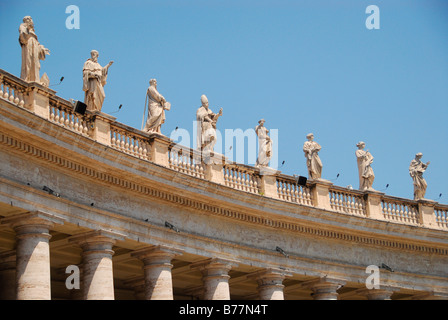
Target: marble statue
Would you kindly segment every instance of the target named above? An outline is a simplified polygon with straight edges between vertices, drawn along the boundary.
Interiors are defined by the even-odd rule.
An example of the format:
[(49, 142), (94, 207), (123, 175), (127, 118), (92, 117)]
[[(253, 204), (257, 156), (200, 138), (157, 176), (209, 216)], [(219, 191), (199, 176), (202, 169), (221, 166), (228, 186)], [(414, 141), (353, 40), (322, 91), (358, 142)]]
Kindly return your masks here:
[(360, 141), (356, 146), (359, 148), (355, 152), (357, 159), (359, 178), (359, 190), (373, 190), (372, 187), (375, 176), (371, 165), (373, 162), (373, 157), (368, 150), (364, 150), (365, 146), (364, 142)]
[(91, 57), (84, 63), (83, 70), (83, 91), (85, 91), (85, 100), (84, 102), (87, 106), (87, 110), (92, 111), (101, 111), (102, 107), (105, 97), (104, 87), (106, 83), (108, 72), (109, 67), (114, 63), (111, 60), (105, 67), (101, 67), (98, 61), (99, 52), (95, 50), (91, 50)]
[(38, 82), (45, 86), (48, 86), (48, 77), (45, 73), (41, 80), (39, 74), (40, 70), (40, 60), (45, 60), (46, 55), (50, 55), (50, 51), (38, 42), (38, 39), (34, 29), (34, 22), (30, 16), (25, 16), (22, 23), (19, 28), (19, 42), (21, 46), (22, 52), (21, 79), (32, 82)]
[(165, 121), (165, 110), (170, 110), (171, 106), (162, 95), (158, 92), (157, 87), (157, 79), (151, 79), (149, 88), (147, 89), (148, 111), (147, 119), (144, 131), (152, 133), (157, 133), (161, 134), (161, 126)]
[(255, 131), (258, 137), (258, 143), (259, 147), (258, 156), (255, 167), (267, 167), (269, 163), (270, 159), (272, 155), (272, 141), (268, 135), (269, 131), (266, 127), (264, 127), (265, 120), (263, 118), (257, 122), (260, 124), (255, 127)]
[(219, 117), (222, 116), (222, 107), (217, 114), (213, 113), (209, 108), (209, 103), (207, 98), (204, 94), (201, 97), (201, 107), (198, 108), (196, 113), (197, 127), (197, 146), (199, 150), (208, 154), (212, 153), (217, 138), (216, 133), (216, 124)]
[(303, 148), (304, 154), (307, 160), (306, 164), (307, 164), (309, 179), (320, 179), (322, 171), (322, 163), (318, 153), (321, 149), (321, 147), (318, 143), (314, 141), (314, 135), (311, 133), (306, 136), (308, 140), (304, 143)]
[(423, 174), (430, 163), (431, 162), (424, 163), (421, 161), (422, 153), (418, 153), (415, 155), (415, 159), (412, 160), (409, 167), (409, 173), (413, 180), (414, 190), (414, 200), (424, 199), (427, 187), (427, 183), (423, 177)]

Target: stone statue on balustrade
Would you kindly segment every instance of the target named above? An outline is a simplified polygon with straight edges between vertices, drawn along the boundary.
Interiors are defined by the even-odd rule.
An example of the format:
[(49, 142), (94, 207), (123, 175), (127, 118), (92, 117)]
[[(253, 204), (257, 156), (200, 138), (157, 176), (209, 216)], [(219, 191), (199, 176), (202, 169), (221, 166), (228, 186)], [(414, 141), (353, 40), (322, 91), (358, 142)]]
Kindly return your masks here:
[(46, 55), (50, 55), (50, 51), (38, 42), (38, 39), (34, 29), (34, 22), (30, 16), (25, 16), (22, 23), (19, 28), (19, 42), (21, 46), (22, 56), (21, 75), (21, 79), (31, 82), (37, 82), (47, 87), (49, 84), (49, 79), (45, 72), (41, 79), (40, 76), (40, 60), (45, 60)]
[(306, 158), (306, 162), (308, 170), (309, 179), (320, 179), (322, 172), (322, 163), (318, 153), (321, 149), (321, 147), (318, 143), (314, 141), (314, 137), (313, 133), (309, 133), (306, 137), (308, 140), (304, 143), (303, 148), (304, 154)]
[[(148, 109), (147, 120), (144, 129), (145, 132), (161, 134), (161, 126), (165, 121), (165, 110), (170, 110), (171, 104), (158, 92), (157, 87), (157, 79), (151, 79), (149, 88), (147, 90), (147, 94), (146, 98), (148, 103)], [(146, 108), (146, 101), (145, 103), (145, 110)]]
[(105, 97), (104, 87), (106, 83), (108, 72), (109, 67), (114, 63), (111, 61), (103, 68), (98, 62), (99, 53), (95, 50), (91, 50), (91, 57), (84, 63), (83, 70), (83, 91), (85, 91), (85, 100), (84, 102), (87, 106), (87, 110), (92, 111), (101, 111), (102, 107)]
[(217, 138), (216, 129), (216, 124), (219, 117), (222, 116), (222, 108), (220, 108), (219, 113), (213, 113), (209, 108), (209, 103), (207, 98), (204, 94), (201, 97), (201, 107), (198, 108), (196, 113), (197, 127), (197, 147), (201, 152), (207, 156), (213, 154), (214, 144), (215, 146)]
[(258, 137), (258, 144), (259, 148), (258, 152), (258, 156), (255, 167), (267, 167), (272, 156), (272, 141), (268, 135), (269, 131), (266, 127), (264, 127), (265, 120), (262, 119), (257, 122), (260, 124), (255, 127), (255, 131)]
[(358, 151), (357, 149), (355, 153), (357, 158), (358, 171), (359, 175), (359, 190), (363, 191), (368, 190), (373, 190), (372, 186), (374, 181), (375, 176), (371, 165), (373, 162), (373, 157), (368, 150), (364, 150), (366, 144), (362, 141), (357, 143)]
[(413, 180), (414, 190), (414, 200), (424, 199), (427, 187), (427, 183), (423, 177), (423, 174), (430, 163), (431, 162), (424, 163), (421, 161), (422, 153), (417, 153), (414, 158), (411, 162), (409, 167), (409, 171), (410, 175)]

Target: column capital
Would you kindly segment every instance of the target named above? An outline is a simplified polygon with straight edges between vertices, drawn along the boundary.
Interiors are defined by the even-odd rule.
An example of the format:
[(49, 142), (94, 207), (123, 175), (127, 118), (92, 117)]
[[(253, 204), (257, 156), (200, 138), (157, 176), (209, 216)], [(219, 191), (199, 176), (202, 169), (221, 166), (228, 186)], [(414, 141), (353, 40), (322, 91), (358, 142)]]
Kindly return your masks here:
[(216, 257), (215, 258), (211, 258), (197, 262), (194, 263), (190, 265), (190, 268), (194, 269), (198, 269), (203, 272), (205, 272), (209, 270), (220, 270), (225, 271), (226, 274), (232, 268), (238, 265), (238, 262), (235, 260), (231, 260), (226, 258), (222, 258)]
[(91, 244), (98, 243), (108, 243), (113, 245), (118, 241), (122, 241), (125, 239), (125, 235), (112, 231), (105, 230), (101, 229), (95, 230), (73, 235), (69, 238), (69, 242), (75, 243), (79, 245)]
[(145, 277), (145, 298), (148, 300), (173, 300), (173, 295), (172, 276), (171, 272), (172, 266), (171, 261), (175, 256), (183, 253), (183, 251), (168, 246), (160, 245), (151, 247), (147, 247), (138, 250), (131, 253), (131, 256), (142, 260)]
[(156, 245), (156, 246), (141, 248), (143, 249), (138, 249), (132, 252), (131, 256), (139, 259), (143, 261), (147, 259), (156, 259), (158, 260), (163, 259), (167, 259), (171, 260), (175, 256), (181, 255), (185, 252), (183, 250), (163, 245)]
[(399, 291), (401, 289), (397, 287), (387, 286), (382, 285), (378, 288), (371, 288), (373, 289), (364, 288), (356, 290), (355, 293), (359, 295), (365, 296), (370, 300), (390, 300), (390, 298), (395, 291)]
[(23, 226), (27, 226), (40, 225), (45, 227), (50, 228), (55, 224), (63, 224), (65, 221), (65, 219), (61, 217), (52, 214), (36, 210), (38, 211), (31, 211), (15, 215), (5, 217), (0, 219), (0, 223), (8, 226), (14, 229), (16, 229)]
[(226, 259), (220, 258), (212, 258), (206, 260), (193, 263), (190, 267), (194, 269), (198, 269), (202, 272), (203, 276), (204, 291), (203, 296), (204, 300), (230, 300), (230, 295), (229, 280), (230, 276), (228, 274), (232, 267), (237, 266), (237, 261), (233, 260)]
[(285, 270), (274, 268), (269, 268), (264, 270), (253, 273), (248, 276), (249, 279), (255, 279), (258, 284), (258, 291), (260, 300), (283, 300), (284, 296), (283, 289), (284, 289), (283, 280), (287, 277), (289, 277), (293, 275)]
[(342, 279), (325, 276), (320, 278), (304, 282), (301, 287), (312, 289), (313, 293), (312, 295), (315, 300), (337, 300), (338, 295), (337, 290), (344, 286), (347, 283)]
[(292, 275), (293, 274), (285, 270), (277, 268), (268, 268), (263, 270), (257, 271), (249, 275), (248, 274), (248, 278), (257, 280), (265, 280), (263, 279), (270, 280), (279, 280), (283, 281), (286, 277), (291, 277)]

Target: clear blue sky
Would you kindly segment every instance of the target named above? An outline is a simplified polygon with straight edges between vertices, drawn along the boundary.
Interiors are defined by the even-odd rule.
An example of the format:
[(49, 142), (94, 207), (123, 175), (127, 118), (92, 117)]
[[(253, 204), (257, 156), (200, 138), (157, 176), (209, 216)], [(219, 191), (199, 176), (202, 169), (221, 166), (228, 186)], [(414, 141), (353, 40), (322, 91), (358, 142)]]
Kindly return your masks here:
[[(63, 98), (83, 100), (82, 81), (82, 67), (92, 49), (98, 49), (100, 65), (115, 61), (109, 72), (103, 112), (112, 113), (118, 121), (136, 128), (141, 126), (148, 79), (157, 78), (159, 91), (173, 105), (161, 130), (168, 137), (176, 127), (187, 129), (193, 136), (192, 124), (203, 93), (207, 95), (213, 112), (223, 107), (223, 115), (218, 122), (218, 130), (255, 128), (259, 119), (264, 118), (269, 129), (278, 129), (278, 162), (286, 161), (280, 169), (285, 174), (307, 175), (302, 146), (307, 133), (314, 132), (315, 140), (322, 145), (323, 178), (331, 180), (337, 185), (359, 187), (355, 154), (357, 141), (363, 140), (374, 157), (373, 167), (376, 177), (373, 187), (386, 193), (397, 197), (412, 198), (414, 189), (407, 168), (417, 152), (423, 152), (423, 162), (432, 161), (424, 176), (428, 183), (427, 197), (442, 203), (448, 203), (448, 0), (365, 0), (277, 1), (272, 0), (208, 1), (60, 1), (0, 1), (0, 18), (1, 36), (0, 67), (20, 77), (21, 55), (18, 40), (18, 28), (24, 16), (32, 15), (39, 41), (52, 52), (42, 64), (41, 71), (48, 73), (52, 86), (64, 75), (64, 82), (52, 88)], [(366, 29), (366, 7), (372, 4), (380, 8), (380, 30)], [(67, 5), (78, 5), (80, 12), (80, 29), (66, 29)]]

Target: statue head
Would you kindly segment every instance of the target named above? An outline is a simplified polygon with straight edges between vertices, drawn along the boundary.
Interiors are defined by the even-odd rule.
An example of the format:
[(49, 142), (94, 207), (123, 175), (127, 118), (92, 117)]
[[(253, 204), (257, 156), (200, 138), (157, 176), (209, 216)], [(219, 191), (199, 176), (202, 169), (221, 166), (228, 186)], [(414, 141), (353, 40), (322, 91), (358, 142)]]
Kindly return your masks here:
[(157, 80), (153, 78), (152, 80), (151, 78), (149, 82), (150, 86), (155, 86), (156, 88), (157, 84)]
[(307, 134), (306, 138), (311, 141), (314, 139), (314, 134), (312, 133), (308, 133), (310, 134)]
[(357, 147), (362, 149), (363, 148), (365, 147), (365, 143), (362, 141), (358, 142), (356, 145)]
[(202, 106), (209, 108), (208, 107), (208, 100), (206, 96), (204, 95), (201, 96), (201, 100)]
[(33, 28), (34, 27), (34, 23), (31, 17), (32, 16), (26, 16), (23, 18), (23, 22), (28, 25), (28, 26)]
[(98, 56), (99, 56), (99, 52), (97, 50), (93, 50), (90, 52), (92, 60), (96, 62), (97, 62)]
[(422, 157), (422, 153), (420, 152), (416, 154), (415, 157), (417, 159), (423, 158)]
[(264, 125), (265, 121), (266, 120), (262, 119), (257, 122), (262, 125), (263, 123)]

